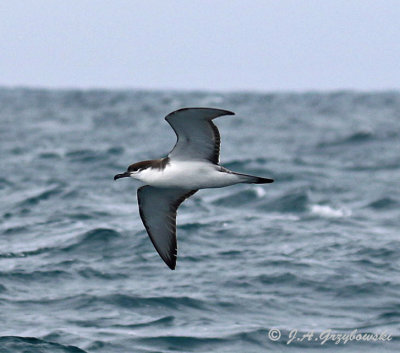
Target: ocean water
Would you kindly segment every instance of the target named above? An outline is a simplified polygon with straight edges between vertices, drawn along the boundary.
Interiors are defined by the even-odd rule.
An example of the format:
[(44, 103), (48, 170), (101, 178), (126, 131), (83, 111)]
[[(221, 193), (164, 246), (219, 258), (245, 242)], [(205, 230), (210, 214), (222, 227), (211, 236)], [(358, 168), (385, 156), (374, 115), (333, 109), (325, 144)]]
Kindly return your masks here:
[[(0, 97), (0, 352), (164, 352), (219, 352), (223, 353), (294, 352), (400, 352), (400, 184), (400, 92), (372, 93), (345, 92), (289, 94), (221, 93), (206, 92), (2, 89)], [(125, 179), (114, 182), (112, 177), (134, 162), (164, 156), (175, 144), (175, 134), (162, 117), (174, 110), (186, 106), (216, 107), (235, 111), (236, 115), (216, 119), (222, 137), (221, 164), (236, 171), (274, 178), (276, 183), (264, 185), (244, 185), (200, 191), (181, 206), (178, 215), (178, 258), (176, 271), (169, 270), (153, 248), (139, 217), (136, 197), (137, 181)], [(378, 341), (350, 339), (344, 343), (332, 334), (380, 334)]]

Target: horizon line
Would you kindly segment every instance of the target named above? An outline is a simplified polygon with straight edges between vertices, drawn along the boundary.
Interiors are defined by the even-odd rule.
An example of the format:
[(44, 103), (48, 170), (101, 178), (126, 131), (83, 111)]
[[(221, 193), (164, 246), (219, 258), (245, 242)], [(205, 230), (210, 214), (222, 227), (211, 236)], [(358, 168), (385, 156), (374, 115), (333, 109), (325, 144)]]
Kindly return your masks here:
[(164, 87), (160, 88), (125, 86), (117, 87), (113, 86), (109, 87), (103, 86), (63, 86), (18, 84), (12, 85), (0, 83), (0, 89), (18, 90), (16, 89), (27, 90), (64, 91), (130, 91), (153, 92), (163, 92), (186, 93), (196, 92), (197, 93), (233, 94), (296, 94), (319, 93), (329, 94), (338, 93), (387, 93), (400, 92), (400, 88), (377, 88), (373, 89), (347, 88), (318, 88), (290, 89), (247, 89), (239, 89), (235, 88), (229, 89), (216, 89), (194, 88), (180, 88)]

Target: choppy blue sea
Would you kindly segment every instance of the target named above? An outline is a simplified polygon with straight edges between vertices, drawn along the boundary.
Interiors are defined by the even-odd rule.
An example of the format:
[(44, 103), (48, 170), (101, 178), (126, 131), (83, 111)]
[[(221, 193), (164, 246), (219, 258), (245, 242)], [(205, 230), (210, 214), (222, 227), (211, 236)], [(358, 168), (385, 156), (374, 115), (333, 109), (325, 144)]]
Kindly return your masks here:
[[(290, 94), (212, 93), (207, 92), (1, 89), (0, 97), (0, 352), (86, 352), (90, 353), (151, 352), (245, 353), (272, 352), (400, 352), (400, 92), (372, 93), (347, 92)], [(178, 215), (178, 258), (176, 271), (169, 270), (153, 248), (139, 217), (136, 196), (137, 182), (131, 179), (113, 180), (114, 175), (124, 171), (130, 163), (164, 156), (175, 144), (175, 134), (163, 117), (171, 111), (188, 106), (215, 107), (235, 111), (236, 115), (216, 119), (222, 137), (221, 164), (233, 170), (276, 179), (274, 184), (244, 185), (199, 191), (180, 207)], [(357, 333), (382, 335), (377, 341), (351, 339), (345, 343), (332, 337), (322, 342), (328, 334), (350, 334)]]

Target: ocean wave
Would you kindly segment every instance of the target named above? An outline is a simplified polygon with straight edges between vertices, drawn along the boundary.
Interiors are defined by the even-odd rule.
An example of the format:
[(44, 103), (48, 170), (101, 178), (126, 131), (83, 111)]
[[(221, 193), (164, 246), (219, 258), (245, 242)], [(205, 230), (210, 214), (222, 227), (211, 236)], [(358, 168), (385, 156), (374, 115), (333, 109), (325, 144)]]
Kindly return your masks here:
[(244, 204), (248, 208), (256, 208), (260, 210), (268, 210), (270, 215), (271, 212), (280, 213), (300, 212), (304, 212), (308, 209), (309, 199), (307, 189), (298, 189), (292, 190), (274, 198), (268, 197), (268, 193), (264, 188), (257, 186), (250, 187), (252, 188), (243, 189), (225, 196), (220, 197), (213, 201), (212, 200), (212, 205), (235, 208), (241, 208)]
[[(52, 307), (60, 309), (77, 309), (84, 308), (88, 309), (96, 307), (104, 308), (106, 306), (110, 308), (140, 309), (147, 308), (156, 311), (168, 309), (174, 311), (179, 311), (184, 309), (207, 310), (208, 306), (208, 302), (201, 300), (186, 296), (151, 296), (147, 297), (143, 296), (136, 296), (127, 294), (115, 293), (113, 294), (99, 295), (79, 294), (68, 296), (62, 296), (51, 298), (46, 297), (31, 299), (25, 299), (3, 298), (2, 301), (25, 307), (33, 306), (46, 307)], [(56, 280), (51, 272), (43, 274), (51, 276), (54, 282)], [(64, 271), (53, 271), (57, 274), (65, 275)], [(29, 277), (26, 273), (21, 280), (25, 280)]]
[(205, 226), (207, 226), (207, 224), (198, 222), (185, 222), (187, 223), (180, 224), (178, 225), (179, 229), (186, 230), (186, 231), (190, 231), (197, 230)]
[[(0, 253), (0, 258), (23, 258), (25, 257), (39, 255), (48, 252), (52, 250), (53, 249), (49, 247), (45, 247), (43, 248), (39, 248), (34, 250), (15, 252), (10, 252)], [(7, 232), (4, 234), (8, 234)]]
[(381, 292), (383, 287), (390, 285), (390, 282), (385, 283), (372, 281), (370, 282), (364, 283), (350, 284), (340, 285), (335, 289), (336, 297), (345, 298), (354, 298), (356, 297), (360, 299), (367, 297), (379, 295)]
[[(110, 215), (108, 212), (104, 211), (93, 211), (87, 210), (84, 212), (75, 212), (67, 213), (66, 216), (71, 220), (85, 221), (93, 219), (100, 219), (104, 217), (106, 217)], [(78, 195), (75, 195), (70, 198), (74, 198)]]
[(97, 228), (86, 232), (77, 238), (77, 241), (70, 245), (66, 246), (61, 249), (64, 252), (72, 252), (89, 254), (96, 253), (102, 251), (106, 253), (113, 250), (110, 247), (111, 244), (121, 237), (120, 233), (112, 229), (104, 228)]
[(368, 142), (375, 138), (376, 136), (373, 131), (369, 130), (365, 130), (361, 131), (358, 131), (345, 138), (342, 143), (351, 143), (349, 144), (355, 143)]
[(367, 206), (376, 210), (386, 210), (391, 209), (398, 208), (399, 204), (399, 202), (390, 197), (382, 197), (384, 198), (380, 198), (368, 204)]
[(321, 147), (337, 146), (344, 145), (350, 145), (357, 144), (366, 143), (379, 138), (373, 131), (369, 130), (360, 130), (362, 131), (357, 131), (345, 137), (341, 137), (336, 139), (336, 140), (331, 141), (321, 142), (316, 146)]
[(232, 346), (235, 346), (238, 350), (243, 352), (265, 350), (266, 346), (268, 345), (267, 330), (262, 328), (256, 328), (254, 329), (248, 329), (237, 332), (217, 335), (218, 334), (207, 331), (202, 333), (186, 335), (170, 335), (143, 337), (138, 338), (137, 341), (143, 344), (150, 345), (159, 349), (178, 351), (196, 351), (200, 350), (203, 352), (207, 351), (230, 352), (232, 351)]
[(29, 228), (30, 227), (24, 226), (14, 226), (6, 228), (3, 232), (4, 235), (9, 235), (25, 233)]
[(269, 285), (274, 284), (279, 284), (281, 285), (286, 284), (295, 283), (299, 281), (299, 277), (295, 274), (288, 272), (284, 273), (281, 273), (272, 275), (270, 274), (264, 274), (257, 276), (257, 281), (261, 282), (260, 283)]
[(235, 333), (225, 336), (232, 343), (239, 343), (243, 345), (244, 351), (247, 351), (246, 346), (249, 345), (254, 347), (255, 346), (264, 350), (266, 347), (268, 338), (267, 337), (268, 330), (263, 328), (254, 328), (256, 329), (244, 330), (240, 331), (242, 332)]
[(171, 315), (167, 316), (165, 316), (157, 319), (144, 322), (135, 323), (119, 324), (112, 325), (112, 327), (119, 328), (134, 329), (134, 328), (155, 327), (170, 327), (173, 323), (175, 319), (175, 317)]
[(336, 293), (338, 289), (334, 285), (304, 275), (299, 275), (298, 272), (304, 270), (304, 266), (295, 266), (291, 263), (290, 267), (294, 268), (294, 272), (286, 272), (271, 274), (263, 274), (256, 277), (252, 278), (252, 282), (257, 282), (267, 286), (279, 286), (288, 288), (295, 287), (302, 290), (306, 289), (321, 293), (322, 292), (326, 293), (328, 292), (332, 293)]
[(115, 281), (126, 278), (126, 276), (124, 273), (112, 272), (103, 271), (97, 270), (91, 267), (85, 267), (77, 271), (78, 274), (84, 278), (89, 279), (94, 279), (111, 280)]
[(91, 162), (97, 160), (103, 161), (106, 156), (107, 155), (96, 150), (88, 149), (82, 149), (80, 150), (76, 150), (70, 151), (65, 154), (65, 156), (73, 162), (86, 162), (84, 163)]
[(193, 349), (205, 349), (213, 347), (214, 349), (220, 345), (225, 344), (230, 342), (228, 339), (216, 337), (204, 337), (176, 335), (170, 335), (158, 336), (152, 335), (154, 336), (137, 338), (138, 343), (150, 345), (155, 348), (172, 351), (180, 351), (184, 350), (193, 351)]
[(14, 281), (15, 282), (19, 282), (26, 283), (30, 282), (51, 283), (54, 281), (71, 279), (73, 275), (69, 272), (61, 270), (47, 270), (49, 271), (42, 270), (30, 271), (14, 270), (11, 271), (4, 271), (0, 272), (0, 278)]
[(4, 353), (30, 352), (41, 353), (86, 353), (85, 351), (77, 347), (69, 345), (62, 345), (57, 343), (45, 341), (45, 340), (33, 337), (6, 336), (0, 337), (0, 342), (1, 352)]
[(5, 178), (1, 177), (0, 178), (0, 190), (5, 189), (7, 187), (12, 187), (13, 185), (13, 183), (9, 180)]
[(112, 294), (105, 296), (96, 298), (96, 301), (98, 301), (115, 306), (127, 308), (136, 308), (146, 306), (150, 306), (154, 308), (158, 307), (171, 308), (177, 310), (181, 308), (201, 309), (202, 310), (207, 309), (204, 301), (185, 296), (179, 296), (173, 297), (169, 296), (147, 297), (137, 297), (128, 295), (120, 294)]
[(42, 152), (39, 154), (39, 158), (44, 159), (60, 159), (61, 157), (61, 155), (55, 152)]
[(308, 190), (302, 188), (289, 191), (280, 196), (273, 199), (265, 199), (257, 208), (270, 211), (281, 212), (288, 212), (299, 213), (304, 212), (307, 210), (309, 202)]
[(240, 207), (244, 204), (250, 203), (258, 198), (259, 193), (253, 189), (246, 189), (237, 192), (233, 194), (219, 198), (211, 203), (217, 206), (234, 207)]
[(125, 150), (124, 147), (120, 146), (114, 146), (107, 149), (107, 154), (114, 156), (122, 155), (123, 154)]
[(364, 258), (385, 259), (386, 261), (393, 260), (397, 257), (400, 246), (399, 246), (398, 242), (393, 242), (395, 243), (382, 244), (378, 247), (374, 247), (370, 246), (369, 247), (363, 246), (355, 252), (354, 251), (354, 256), (358, 257), (362, 259)]
[(63, 185), (59, 185), (55, 187), (48, 188), (45, 190), (40, 192), (33, 196), (31, 196), (20, 202), (19, 206), (22, 207), (30, 207), (36, 205), (40, 202), (43, 201), (48, 200), (58, 195), (63, 191)]

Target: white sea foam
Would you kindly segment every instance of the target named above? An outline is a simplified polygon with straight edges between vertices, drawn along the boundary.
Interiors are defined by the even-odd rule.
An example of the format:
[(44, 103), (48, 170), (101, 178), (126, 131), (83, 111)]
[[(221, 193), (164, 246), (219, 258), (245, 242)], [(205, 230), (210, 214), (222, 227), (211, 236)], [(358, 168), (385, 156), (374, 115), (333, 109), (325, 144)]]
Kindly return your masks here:
[(311, 213), (317, 215), (324, 217), (331, 218), (336, 218), (347, 217), (351, 216), (351, 210), (344, 208), (333, 208), (327, 205), (321, 205), (315, 204), (317, 205), (312, 205), (310, 209)]
[(264, 188), (257, 186), (255, 187), (254, 188), (254, 189), (258, 198), (260, 198), (266, 195), (266, 190), (265, 192)]

